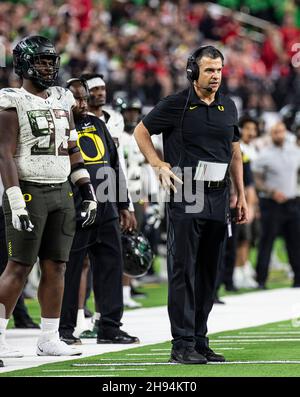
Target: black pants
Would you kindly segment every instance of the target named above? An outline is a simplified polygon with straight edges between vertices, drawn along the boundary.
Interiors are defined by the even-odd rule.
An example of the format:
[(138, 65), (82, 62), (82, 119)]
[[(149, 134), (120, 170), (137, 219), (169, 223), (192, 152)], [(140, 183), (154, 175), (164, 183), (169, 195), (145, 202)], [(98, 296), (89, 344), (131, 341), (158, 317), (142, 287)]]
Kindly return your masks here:
[(174, 348), (180, 348), (190, 345), (200, 347), (208, 346), (207, 325), (208, 316), (212, 308), (216, 290), (217, 274), (221, 263), (226, 231), (226, 225), (220, 222), (200, 219), (169, 216), (168, 249), (168, 265), (169, 287), (168, 307)]
[(300, 285), (300, 246), (299, 242), (300, 230), (300, 204), (295, 200), (290, 200), (283, 204), (279, 204), (270, 199), (260, 199), (261, 221), (261, 234), (260, 238), (256, 271), (257, 271), (257, 280), (260, 284), (264, 284), (267, 280), (270, 260), (274, 240), (280, 235), (282, 235), (285, 241), (290, 263), (294, 273), (294, 282)]
[(65, 281), (65, 286), (60, 323), (60, 332), (62, 333), (67, 330), (73, 332), (76, 325), (78, 306), (78, 296), (84, 257), (88, 254), (90, 259), (93, 278), (93, 283), (96, 306), (100, 313), (100, 318), (99, 327), (103, 329), (107, 327), (120, 327), (123, 310), (122, 275), (123, 271), (122, 252), (119, 223), (119, 219), (113, 219), (101, 225), (96, 229), (87, 231), (81, 229), (76, 232), (73, 243), (69, 260), (66, 266)]
[[(1, 275), (7, 265), (8, 259), (5, 231), (5, 222), (2, 207), (0, 207), (0, 273)], [(25, 305), (23, 294), (21, 294), (17, 302), (13, 312), (13, 316), (15, 321), (21, 321), (29, 316), (28, 313), (27, 309)]]
[[(223, 252), (223, 257), (217, 279), (217, 291), (223, 283), (227, 289), (233, 288), (233, 276), (236, 258), (237, 242), (236, 224), (233, 221), (231, 225), (232, 229), (232, 236), (227, 238), (225, 246)], [(231, 209), (231, 220), (235, 215), (236, 209)]]

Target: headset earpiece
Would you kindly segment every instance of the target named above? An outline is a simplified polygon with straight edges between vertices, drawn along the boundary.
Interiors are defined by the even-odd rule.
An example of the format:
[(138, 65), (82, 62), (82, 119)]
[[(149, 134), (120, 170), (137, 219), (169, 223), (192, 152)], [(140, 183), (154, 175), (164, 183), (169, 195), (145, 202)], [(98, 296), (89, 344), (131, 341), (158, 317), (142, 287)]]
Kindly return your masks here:
[(193, 54), (188, 58), (186, 70), (188, 80), (192, 83), (193, 81), (198, 80), (199, 74), (199, 67)]
[(217, 51), (220, 56), (222, 60), (222, 65), (224, 62), (224, 57), (222, 53), (216, 48), (210, 45), (206, 45), (208, 46), (203, 46), (194, 51), (188, 58), (187, 63), (186, 69), (187, 79), (192, 83), (196, 80), (198, 80), (200, 72), (199, 66), (196, 60), (201, 54), (204, 50), (208, 48), (212, 48), (216, 51)]

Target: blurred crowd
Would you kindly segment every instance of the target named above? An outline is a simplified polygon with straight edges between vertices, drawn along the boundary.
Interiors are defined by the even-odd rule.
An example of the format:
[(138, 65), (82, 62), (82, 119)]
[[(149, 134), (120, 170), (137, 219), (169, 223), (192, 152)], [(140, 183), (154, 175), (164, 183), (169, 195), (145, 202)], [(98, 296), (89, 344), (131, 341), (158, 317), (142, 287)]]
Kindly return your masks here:
[[(184, 70), (188, 54), (197, 47), (208, 42), (217, 45), (225, 54), (226, 64), (224, 71), (223, 90), (234, 96), (240, 112), (244, 109), (257, 112), (278, 110), (288, 103), (299, 102), (299, 68), (293, 67), (291, 60), (296, 53), (294, 44), (300, 41), (300, 30), (297, 26), (297, 2), (288, 0), (268, 2), (268, 10), (281, 11), (277, 24), (266, 22), (262, 42), (251, 39), (251, 26), (246, 28), (234, 16), (233, 10), (225, 15), (217, 14), (206, 2), (183, 0), (137, 0), (133, 1), (117, 0), (105, 1), (101, 0), (35, 1), (28, 0), (18, 1), (0, 2), (0, 42), (6, 49), (6, 68), (0, 68), (0, 86), (15, 85), (15, 77), (12, 73), (12, 48), (19, 39), (30, 34), (41, 34), (54, 41), (61, 56), (61, 81), (66, 81), (69, 77), (78, 75), (84, 70), (103, 74), (111, 93), (121, 89), (140, 99), (144, 106), (152, 106), (162, 97), (186, 85)], [(262, 9), (265, 2), (239, 1), (220, 1), (219, 3), (259, 15), (257, 8)]]

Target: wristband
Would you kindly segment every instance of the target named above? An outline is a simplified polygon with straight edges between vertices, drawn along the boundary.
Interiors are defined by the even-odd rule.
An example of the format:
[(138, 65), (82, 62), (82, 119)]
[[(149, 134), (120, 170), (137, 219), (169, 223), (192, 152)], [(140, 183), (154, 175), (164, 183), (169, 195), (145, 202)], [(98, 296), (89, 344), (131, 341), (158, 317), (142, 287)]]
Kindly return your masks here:
[(26, 207), (25, 201), (21, 190), (19, 186), (14, 186), (7, 189), (6, 188), (6, 193), (8, 198), (11, 210), (16, 210), (21, 209)]
[(79, 180), (83, 178), (87, 178), (90, 179), (90, 176), (88, 170), (84, 168), (80, 168), (73, 171), (70, 176), (71, 182), (75, 185)]
[(74, 154), (78, 152), (80, 152), (80, 148), (78, 146), (74, 146), (74, 147), (68, 149), (68, 154), (70, 155)]
[(90, 181), (79, 186), (78, 187), (83, 201), (87, 200), (88, 201), (96, 201), (97, 203), (97, 199), (95, 194), (94, 189)]

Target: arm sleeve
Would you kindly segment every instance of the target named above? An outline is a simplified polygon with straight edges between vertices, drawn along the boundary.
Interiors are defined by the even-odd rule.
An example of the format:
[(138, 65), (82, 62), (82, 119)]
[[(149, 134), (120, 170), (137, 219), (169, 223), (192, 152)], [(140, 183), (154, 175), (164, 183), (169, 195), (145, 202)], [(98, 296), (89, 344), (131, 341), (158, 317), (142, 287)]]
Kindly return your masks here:
[(147, 129), (151, 135), (155, 135), (159, 134), (163, 132), (170, 132), (174, 127), (174, 118), (177, 112), (173, 112), (176, 110), (173, 104), (173, 98), (174, 97), (170, 96), (163, 99), (144, 117), (142, 121), (144, 125)]

